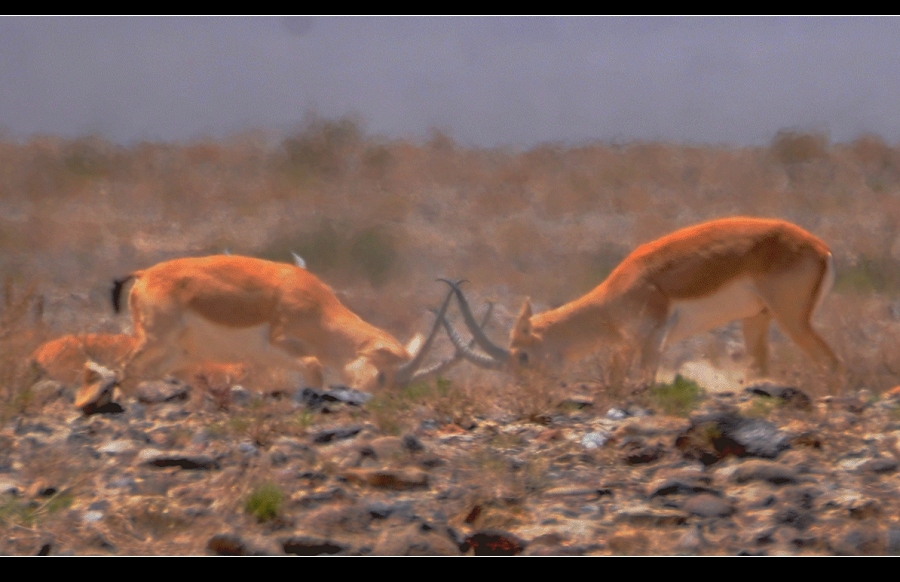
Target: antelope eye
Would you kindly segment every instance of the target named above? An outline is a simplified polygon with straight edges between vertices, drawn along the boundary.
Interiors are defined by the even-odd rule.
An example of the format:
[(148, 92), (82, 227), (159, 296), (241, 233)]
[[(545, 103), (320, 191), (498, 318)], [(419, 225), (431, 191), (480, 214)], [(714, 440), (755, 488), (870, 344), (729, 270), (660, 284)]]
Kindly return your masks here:
[(520, 352), (518, 355), (518, 360), (520, 365), (526, 365), (529, 363), (529, 359), (528, 354), (527, 352)]

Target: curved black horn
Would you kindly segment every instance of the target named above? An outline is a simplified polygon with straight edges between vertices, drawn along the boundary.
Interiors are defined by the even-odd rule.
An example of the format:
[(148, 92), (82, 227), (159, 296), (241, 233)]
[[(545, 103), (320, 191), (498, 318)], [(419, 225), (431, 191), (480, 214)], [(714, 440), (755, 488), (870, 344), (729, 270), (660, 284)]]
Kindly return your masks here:
[[(459, 287), (457, 283), (443, 278), (437, 279), (446, 283), (450, 286), (457, 297), (464, 320), (472, 335), (475, 341), (489, 356), (495, 360), (505, 362), (509, 359), (510, 355), (509, 350), (494, 344), (477, 324), (468, 303)], [(449, 334), (449, 324), (445, 323), (445, 328), (448, 328)]]
[[(447, 321), (445, 317), (441, 316), (440, 320), (443, 325), (456, 349), (456, 358), (463, 358), (482, 368), (493, 369), (501, 369), (507, 360), (500, 360), (483, 353), (473, 350), (471, 344), (467, 345), (452, 325)], [(487, 316), (489, 317), (491, 311), (489, 309)]]
[(410, 382), (414, 378), (420, 378), (415, 373), (424, 360), (431, 346), (441, 324), (440, 320), (446, 312), (453, 294), (452, 289), (446, 297), (440, 309), (430, 332), (418, 351), (410, 361), (398, 368), (395, 381), (399, 384), (405, 384)]

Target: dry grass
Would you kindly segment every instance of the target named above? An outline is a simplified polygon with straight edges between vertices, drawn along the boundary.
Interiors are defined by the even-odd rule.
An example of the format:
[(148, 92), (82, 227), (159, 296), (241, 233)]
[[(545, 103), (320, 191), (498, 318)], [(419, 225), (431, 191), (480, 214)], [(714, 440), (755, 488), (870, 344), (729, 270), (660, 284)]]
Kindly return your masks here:
[[(0, 394), (4, 409), (23, 394), (24, 358), (43, 337), (72, 333), (129, 331), (127, 316), (113, 317), (108, 304), (110, 280), (164, 259), (229, 251), (289, 262), (294, 250), (362, 317), (405, 340), (425, 328), (442, 291), (433, 281), (438, 276), (466, 276), (471, 294), (498, 301), (497, 337), (504, 336), (525, 294), (541, 309), (557, 306), (593, 288), (633, 246), (701, 220), (736, 214), (782, 217), (800, 224), (830, 243), (837, 259), (839, 281), (816, 322), (847, 364), (848, 373), (837, 388), (886, 389), (900, 383), (900, 367), (890, 347), (896, 334), (895, 298), (900, 291), (900, 150), (871, 135), (847, 144), (831, 144), (824, 135), (781, 132), (763, 148), (696, 147), (662, 143), (590, 144), (577, 147), (542, 146), (526, 151), (464, 148), (438, 131), (423, 143), (367, 137), (356, 119), (324, 120), (310, 117), (289, 137), (277, 142), (260, 132), (249, 132), (226, 139), (173, 144), (144, 142), (125, 148), (92, 136), (71, 140), (49, 137), (0, 144), (0, 270), (5, 280), (0, 316)], [(773, 355), (780, 373), (816, 386), (823, 382), (788, 342)], [(625, 356), (613, 354), (597, 370), (599, 381), (613, 391), (626, 390), (631, 372)], [(538, 384), (518, 388), (521, 401), (507, 405), (517, 414), (537, 414), (549, 397)], [(473, 375), (462, 365), (452, 376), (455, 390), (467, 395)], [(437, 397), (435, 407), (449, 409), (466, 404)], [(41, 302), (45, 327), (38, 326), (33, 315)]]

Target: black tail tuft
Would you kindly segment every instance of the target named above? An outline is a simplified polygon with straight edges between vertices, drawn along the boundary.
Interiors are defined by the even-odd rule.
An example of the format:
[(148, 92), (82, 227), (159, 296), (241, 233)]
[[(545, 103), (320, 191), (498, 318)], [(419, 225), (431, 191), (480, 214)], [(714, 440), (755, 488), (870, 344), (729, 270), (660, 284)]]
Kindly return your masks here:
[(112, 291), (112, 304), (115, 312), (119, 314), (121, 307), (121, 303), (120, 299), (121, 293), (123, 287), (128, 281), (135, 276), (131, 274), (120, 280), (114, 280), (114, 285)]

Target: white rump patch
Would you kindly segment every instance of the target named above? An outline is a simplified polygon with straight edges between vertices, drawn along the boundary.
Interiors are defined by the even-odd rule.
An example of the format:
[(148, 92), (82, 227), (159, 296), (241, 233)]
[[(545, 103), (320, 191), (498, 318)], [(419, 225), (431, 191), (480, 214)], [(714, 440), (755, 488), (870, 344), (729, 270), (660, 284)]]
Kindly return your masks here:
[(757, 315), (767, 307), (761, 299), (751, 278), (741, 277), (730, 282), (708, 296), (696, 299), (672, 301), (667, 326), (669, 328), (662, 345), (676, 342), (696, 334), (722, 326), (732, 321)]

